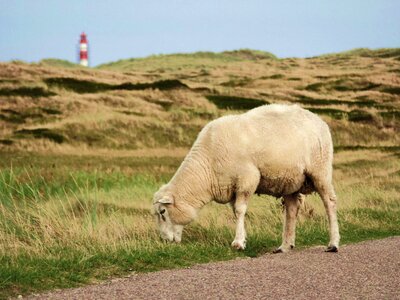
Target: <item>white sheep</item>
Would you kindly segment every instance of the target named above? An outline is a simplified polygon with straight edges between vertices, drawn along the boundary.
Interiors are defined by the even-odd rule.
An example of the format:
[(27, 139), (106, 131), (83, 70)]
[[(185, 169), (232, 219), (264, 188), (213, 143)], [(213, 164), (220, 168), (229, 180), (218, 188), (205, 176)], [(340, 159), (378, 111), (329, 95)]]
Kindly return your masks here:
[(244, 249), (246, 245), (246, 234), (244, 225), (245, 215), (250, 197), (255, 193), (283, 197), (285, 209), (282, 244), (275, 252), (285, 252), (294, 247), (296, 218), (304, 194), (308, 194), (314, 191), (318, 192), (325, 206), (329, 221), (330, 242), (326, 251), (334, 252), (338, 250), (340, 238), (336, 210), (336, 197), (332, 182), (332, 171), (333, 149), (331, 136), (328, 125), (316, 115), (296, 105), (282, 105), (274, 104), (259, 107), (242, 114), (221, 117), (207, 124), (202, 130), (179, 168), (169, 183), (163, 186), (155, 193), (153, 201), (155, 214), (162, 238), (169, 241), (180, 242), (183, 226), (191, 222), (203, 206), (213, 200), (219, 203), (231, 203), (237, 218), (236, 236), (231, 246), (237, 249)]

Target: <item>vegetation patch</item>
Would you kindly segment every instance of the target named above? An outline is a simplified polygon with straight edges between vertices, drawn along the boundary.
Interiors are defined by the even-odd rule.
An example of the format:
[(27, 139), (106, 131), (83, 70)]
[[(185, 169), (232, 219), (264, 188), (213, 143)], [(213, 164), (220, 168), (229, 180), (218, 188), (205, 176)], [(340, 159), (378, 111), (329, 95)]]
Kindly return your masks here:
[(297, 102), (308, 105), (345, 105), (349, 106), (366, 107), (373, 107), (378, 105), (377, 101), (371, 100), (366, 100), (368, 99), (356, 101), (343, 100), (335, 99), (321, 99), (313, 98), (305, 96), (301, 96), (300, 95), (299, 100), (295, 101)]
[(80, 94), (87, 93), (94, 93), (106, 91), (112, 89), (113, 85), (91, 81), (72, 78), (66, 77), (56, 77), (52, 78), (47, 78), (43, 81), (50, 87), (56, 87), (65, 89), (73, 91)]
[(371, 82), (363, 80), (357, 80), (346, 78), (340, 79), (333, 81), (323, 82), (319, 82), (308, 85), (305, 88), (305, 90), (318, 92), (324, 89), (329, 91), (334, 90), (342, 92), (351, 91), (363, 91), (375, 89), (381, 86), (380, 84), (371, 83)]
[(241, 87), (245, 86), (250, 83), (253, 82), (253, 79), (246, 77), (245, 78), (233, 79), (226, 82), (221, 83), (222, 86), (231, 87)]
[(56, 109), (50, 108), (39, 108), (45, 113), (51, 115), (61, 115), (62, 113), (61, 111)]
[(150, 83), (139, 83), (135, 84), (131, 83), (125, 83), (118, 85), (113, 86), (111, 89), (118, 90), (138, 90), (153, 89), (164, 90), (181, 89), (185, 89), (189, 88), (188, 86), (180, 81), (175, 79), (171, 80), (163, 80)]
[(313, 98), (302, 95), (299, 98), (296, 102), (298, 102), (302, 104), (311, 105), (345, 105), (349, 106), (366, 107), (372, 107), (378, 104), (377, 103), (377, 102), (373, 100), (367, 100), (353, 101), (334, 99), (321, 99)]
[(66, 60), (50, 58), (48, 59), (44, 59), (40, 61), (40, 64), (43, 65), (56, 67), (67, 68), (77, 68), (81, 67), (79, 64), (73, 63), (67, 60)]
[(95, 214), (100, 217), (103, 216), (111, 216), (116, 214), (120, 214), (130, 216), (140, 216), (151, 217), (151, 212), (149, 209), (124, 206), (112, 203), (108, 203), (91, 200), (88, 201), (81, 198), (77, 198), (73, 203), (71, 203), (69, 208), (66, 212), (67, 217), (69, 215), (72, 217), (83, 217), (88, 212)]
[(0, 115), (0, 120), (2, 120), (11, 123), (20, 124), (25, 123), (27, 119), (35, 120), (36, 121), (40, 120), (41, 121), (45, 119), (46, 115), (57, 115), (62, 114), (61, 111), (54, 109), (49, 108), (33, 107), (35, 108), (30, 108), (23, 111), (18, 111), (11, 109), (2, 109)]
[(273, 74), (275, 75), (267, 76), (263, 76), (259, 78), (261, 79), (281, 79), (285, 77), (285, 75), (281, 74)]
[(347, 51), (342, 52), (323, 55), (320, 57), (331, 58), (348, 58), (352, 56), (368, 57), (375, 58), (399, 58), (400, 56), (400, 48), (383, 48), (377, 49), (361, 48), (358, 48)]
[(206, 120), (211, 120), (215, 119), (219, 117), (219, 113), (215, 111), (210, 111), (202, 109), (196, 108), (184, 108), (181, 110), (188, 114), (188, 115), (190, 119), (194, 118), (198, 118)]
[(28, 119), (43, 119), (43, 114), (38, 111), (40, 110), (34, 109), (28, 110), (20, 112), (10, 109), (3, 109), (1, 110), (0, 119), (1, 119), (8, 122), (20, 124), (25, 122), (27, 118)]
[(368, 150), (377, 150), (385, 152), (392, 152), (397, 153), (395, 152), (400, 152), (400, 146), (373, 146), (355, 145), (336, 145), (338, 146), (334, 146), (335, 151), (346, 151), (351, 150), (349, 151)]
[(19, 124), (24, 123), (25, 119), (17, 112), (13, 110), (9, 109), (1, 109), (2, 113), (0, 113), (0, 120), (6, 121), (6, 122)]
[(35, 129), (24, 129), (15, 131), (16, 137), (20, 137), (19, 138), (28, 136), (32, 136), (35, 138), (41, 138), (48, 139), (52, 141), (60, 144), (64, 142), (65, 138), (62, 134), (58, 133), (46, 128), (39, 128)]
[(333, 82), (332, 83), (332, 89), (333, 89), (337, 91), (363, 91), (375, 89), (375, 88), (380, 87), (380, 84), (377, 84), (366, 81), (358, 80), (342, 79), (340, 79)]
[(375, 116), (371, 113), (367, 111), (356, 109), (357, 110), (353, 110), (348, 113), (348, 120), (354, 122), (374, 123)]
[(172, 101), (168, 100), (156, 100), (152, 99), (154, 100), (147, 100), (150, 102), (161, 106), (163, 109), (168, 111), (173, 105), (174, 103)]
[(339, 120), (345, 118), (345, 117), (347, 114), (347, 112), (342, 110), (330, 108), (306, 108), (309, 110), (314, 113), (321, 115), (326, 115), (334, 119), (338, 119)]
[(379, 112), (380, 115), (385, 119), (395, 119), (400, 120), (400, 111), (394, 110), (392, 111)]
[(275, 55), (269, 52), (256, 50), (246, 49), (240, 49), (238, 50), (221, 52), (223, 53), (221, 54), (230, 57), (234, 57), (246, 60), (254, 60), (267, 59), (271, 59), (275, 60), (278, 59)]
[(393, 87), (385, 87), (380, 90), (383, 92), (388, 93), (396, 95), (400, 95), (400, 87), (395, 87), (391, 86)]
[(112, 90), (140, 90), (151, 89), (168, 90), (184, 88), (188, 88), (187, 85), (178, 80), (163, 80), (150, 83), (125, 83), (117, 85), (77, 79), (73, 78), (64, 78), (58, 77), (56, 78), (48, 78), (44, 80), (46, 84), (52, 87), (58, 87), (63, 88), (67, 90), (71, 90), (77, 93), (95, 93), (107, 91)]
[(268, 102), (260, 99), (240, 97), (224, 95), (207, 95), (206, 98), (213, 103), (219, 108), (221, 109), (242, 110), (246, 110), (250, 109), (267, 104), (269, 104)]
[(13, 144), (13, 140), (7, 139), (0, 139), (0, 144), (5, 145), (7, 145), (8, 146)]
[(47, 97), (56, 95), (55, 93), (47, 90), (42, 87), (26, 87), (10, 88), (2, 87), (4, 88), (0, 88), (0, 96), (6, 96), (10, 97), (15, 96), (19, 96), (35, 98), (42, 97)]
[(118, 112), (128, 115), (141, 116), (141, 117), (146, 115), (143, 113), (133, 111), (123, 110), (122, 111), (118, 111)]

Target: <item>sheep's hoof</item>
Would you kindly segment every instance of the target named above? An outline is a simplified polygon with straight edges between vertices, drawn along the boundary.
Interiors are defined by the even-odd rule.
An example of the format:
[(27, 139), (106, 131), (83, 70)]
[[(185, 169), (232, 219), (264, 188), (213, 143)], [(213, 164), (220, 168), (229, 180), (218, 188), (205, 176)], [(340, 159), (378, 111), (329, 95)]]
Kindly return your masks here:
[(326, 250), (324, 251), (327, 252), (338, 252), (338, 248), (335, 246), (328, 246)]
[(232, 247), (233, 248), (237, 250), (244, 250), (246, 246), (246, 241), (241, 242), (239, 241), (235, 241), (237, 240), (233, 241), (231, 245)]
[(294, 249), (294, 245), (290, 245), (290, 249), (283, 248), (282, 246), (281, 246), (273, 251), (274, 254), (279, 253), (283, 253), (290, 252), (288, 251)]
[(274, 250), (273, 251), (274, 254), (280, 253), (284, 253), (282, 249), (280, 248), (278, 248)]

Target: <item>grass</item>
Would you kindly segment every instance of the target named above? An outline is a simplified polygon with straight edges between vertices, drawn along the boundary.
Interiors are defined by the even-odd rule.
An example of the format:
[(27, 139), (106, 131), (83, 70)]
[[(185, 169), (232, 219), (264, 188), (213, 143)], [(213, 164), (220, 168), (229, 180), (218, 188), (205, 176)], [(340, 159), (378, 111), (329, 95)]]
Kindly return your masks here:
[(50, 87), (56, 87), (74, 91), (74, 92), (82, 94), (83, 93), (94, 93), (104, 91), (111, 89), (112, 86), (108, 84), (86, 80), (81, 80), (73, 78), (55, 77), (57, 78), (47, 78), (43, 81)]
[(374, 50), (367, 48), (358, 48), (338, 53), (324, 55), (324, 57), (330, 58), (328, 57), (349, 56), (353, 56), (370, 57), (391, 58), (395, 58), (400, 57), (400, 49), (398, 48), (386, 48), (374, 49)]
[(56, 109), (50, 108), (46, 108), (38, 107), (36, 108), (25, 109), (22, 111), (18, 111), (11, 109), (1, 109), (0, 120), (12, 123), (20, 124), (25, 123), (29, 120), (42, 122), (46, 119), (49, 119), (48, 116), (62, 115), (62, 112)]
[[(342, 78), (337, 80), (325, 82), (319, 82), (307, 85), (304, 90), (311, 91), (315, 91), (319, 92), (323, 90), (335, 90), (340, 92), (353, 91), (361, 91), (372, 90), (377, 88), (382, 85), (363, 80), (346, 78)], [(396, 89), (387, 88), (386, 91), (389, 92), (396, 93)]]
[(254, 108), (263, 105), (268, 104), (268, 102), (263, 100), (251, 98), (241, 97), (222, 95), (209, 95), (208, 94), (207, 99), (213, 103), (220, 109), (242, 110), (246, 110)]
[(64, 68), (82, 68), (79, 64), (73, 63), (69, 61), (60, 59), (48, 58), (50, 59), (44, 59), (39, 62), (39, 64), (47, 66), (50, 66)]
[(10, 97), (15, 96), (21, 96), (34, 98), (43, 97), (47, 97), (57, 95), (53, 92), (51, 92), (47, 90), (42, 87), (27, 87), (9, 88), (3, 87), (5, 88), (0, 88), (0, 96), (6, 96)]
[(99, 69), (118, 70), (122, 69), (125, 71), (139, 69), (146, 69), (147, 71), (162, 70), (176, 70), (183, 67), (200, 68), (202, 69), (206, 66), (221, 66), (227, 64), (234, 64), (238, 62), (248, 61), (271, 60), (277, 60), (276, 56), (268, 52), (246, 49), (239, 49), (241, 50), (227, 51), (218, 53), (210, 52), (201, 52), (164, 55), (155, 55), (143, 58), (135, 58), (116, 61), (98, 66)]
[(331, 117), (335, 119), (343, 119), (347, 114), (347, 112), (339, 109), (329, 108), (316, 108), (312, 107), (307, 109), (310, 110), (310, 111), (320, 115), (326, 115)]
[[(115, 276), (122, 276), (137, 272), (145, 272), (190, 266), (197, 263), (226, 260), (238, 257), (254, 257), (270, 251), (280, 243), (282, 211), (280, 201), (268, 196), (254, 196), (251, 202), (246, 223), (248, 230), (248, 248), (242, 252), (231, 250), (229, 245), (233, 238), (235, 221), (230, 207), (211, 203), (203, 209), (198, 220), (185, 228), (183, 243), (178, 245), (161, 243), (151, 213), (151, 199), (154, 192), (173, 175), (182, 158), (165, 157), (155, 158), (127, 157), (90, 157), (10, 153), (1, 155), (0, 190), (2, 201), (0, 207), (0, 262), (2, 266), (0, 273), (0, 296), (5, 297), (57, 288), (71, 287), (103, 280)], [(343, 244), (364, 240), (400, 234), (400, 165), (398, 159), (392, 152), (396, 149), (385, 152), (373, 150), (342, 151), (336, 155), (335, 176), (336, 188), (339, 198), (339, 217)], [(297, 246), (300, 248), (328, 243), (327, 222), (322, 204), (316, 194), (308, 197), (299, 217)]]
[(178, 80), (163, 80), (155, 82), (149, 83), (139, 83), (135, 84), (129, 83), (124, 83), (116, 85), (92, 81), (75, 79), (76, 78), (65, 78), (62, 77), (58, 78), (47, 78), (43, 81), (50, 87), (56, 87), (61, 88), (75, 92), (80, 94), (87, 93), (96, 93), (103, 92), (111, 90), (140, 90), (151, 89), (168, 90), (180, 88), (187, 88), (187, 86)]
[(296, 102), (307, 105), (325, 106), (340, 105), (345, 105), (350, 107), (354, 106), (361, 107), (373, 107), (379, 105), (376, 101), (372, 100), (365, 100), (351, 101), (347, 100), (331, 99), (320, 99), (309, 97), (302, 95), (296, 101)]
[(65, 141), (65, 137), (61, 134), (49, 129), (45, 128), (37, 128), (35, 129), (22, 129), (15, 132), (15, 137), (18, 138), (29, 136), (32, 136), (37, 139), (48, 139), (56, 143), (60, 144), (64, 142)]

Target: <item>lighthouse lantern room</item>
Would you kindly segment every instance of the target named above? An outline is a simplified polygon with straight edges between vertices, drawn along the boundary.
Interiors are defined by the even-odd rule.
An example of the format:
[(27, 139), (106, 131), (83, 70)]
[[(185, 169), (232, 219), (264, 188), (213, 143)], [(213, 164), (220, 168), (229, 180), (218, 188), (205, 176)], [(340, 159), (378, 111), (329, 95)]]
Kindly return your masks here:
[(81, 35), (80, 34), (79, 58), (79, 64), (86, 67), (88, 66), (88, 48), (87, 37), (85, 33), (83, 31)]

